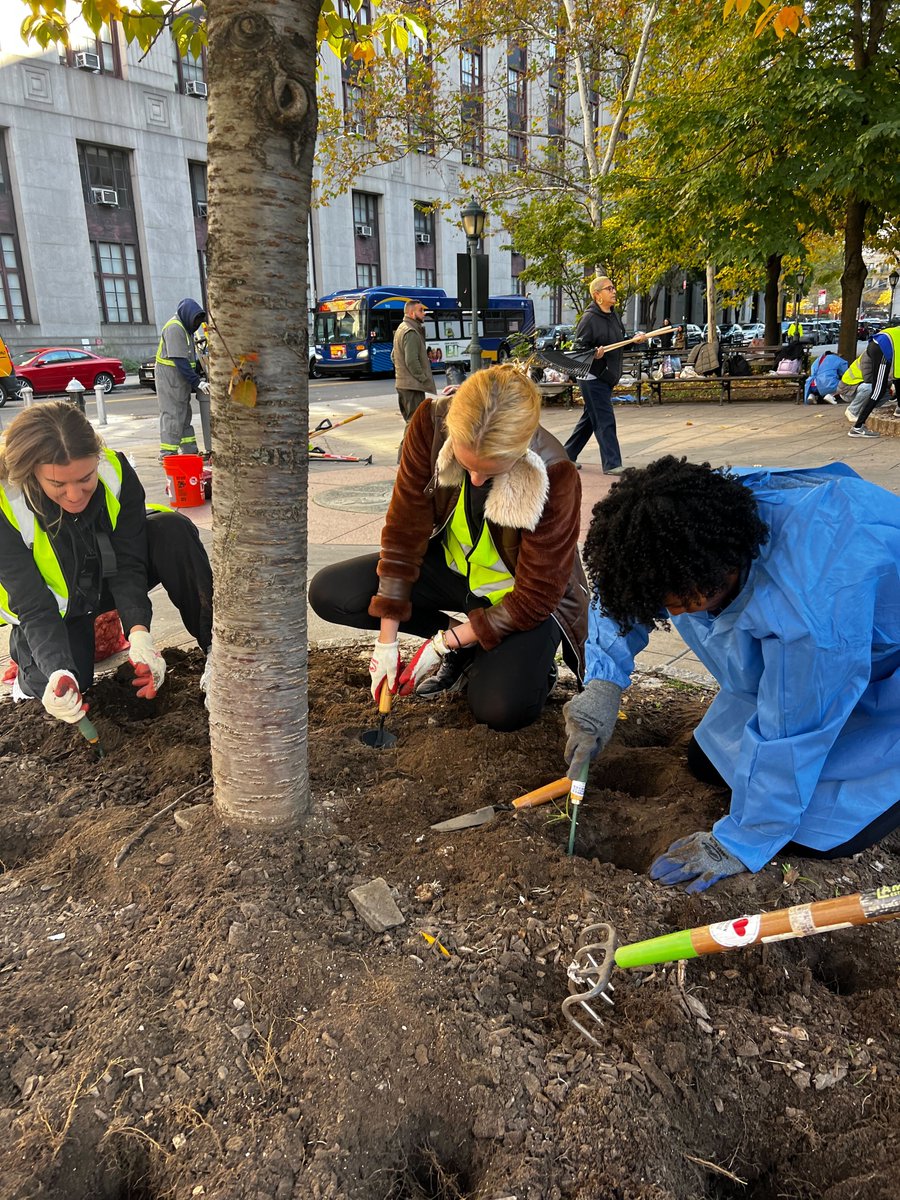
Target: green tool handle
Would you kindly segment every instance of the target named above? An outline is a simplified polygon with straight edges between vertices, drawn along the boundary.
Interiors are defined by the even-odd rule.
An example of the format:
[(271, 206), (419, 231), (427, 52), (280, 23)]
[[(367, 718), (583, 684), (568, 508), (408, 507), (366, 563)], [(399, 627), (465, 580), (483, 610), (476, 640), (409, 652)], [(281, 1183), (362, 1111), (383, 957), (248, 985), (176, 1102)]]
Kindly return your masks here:
[(571, 811), (570, 828), (568, 846), (568, 856), (573, 856), (579, 807), (585, 792), (590, 765), (589, 760), (578, 773), (576, 777), (570, 780), (569, 803)]
[(104, 757), (104, 752), (100, 743), (98, 731), (90, 719), (85, 715), (78, 723), (77, 728), (82, 735), (94, 748), (99, 757)]

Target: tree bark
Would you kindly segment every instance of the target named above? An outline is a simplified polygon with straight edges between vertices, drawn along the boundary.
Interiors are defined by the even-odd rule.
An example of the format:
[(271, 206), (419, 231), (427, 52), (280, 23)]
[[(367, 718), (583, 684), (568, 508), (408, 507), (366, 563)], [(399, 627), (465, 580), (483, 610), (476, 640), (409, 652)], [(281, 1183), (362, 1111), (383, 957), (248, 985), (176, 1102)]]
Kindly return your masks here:
[(857, 329), (859, 308), (867, 274), (867, 269), (862, 255), (866, 218), (869, 206), (867, 202), (854, 198), (848, 199), (845, 221), (844, 256), (844, 269), (841, 277), (842, 297), (842, 311), (838, 353), (849, 362), (853, 362), (857, 356)]
[[(214, 473), (213, 565), (216, 585), (212, 682), (209, 697), (216, 807), (223, 818), (246, 827), (287, 828), (308, 811), (306, 598), (308, 433), (307, 232), (316, 126), (315, 80), (317, 0), (207, 0), (209, 43), (209, 254)], [(243, 367), (256, 384), (255, 405), (240, 404), (227, 393), (236, 369)]]
[(779, 286), (782, 258), (782, 254), (773, 254), (768, 257), (766, 264), (765, 309), (765, 344), (772, 346), (781, 344), (781, 324), (779, 312)]

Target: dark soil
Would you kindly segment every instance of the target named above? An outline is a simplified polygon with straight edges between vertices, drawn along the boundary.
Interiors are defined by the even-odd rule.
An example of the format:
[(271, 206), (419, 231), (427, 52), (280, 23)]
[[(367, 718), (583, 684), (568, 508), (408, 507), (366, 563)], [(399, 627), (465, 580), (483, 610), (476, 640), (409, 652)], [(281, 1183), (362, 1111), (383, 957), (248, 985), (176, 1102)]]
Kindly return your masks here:
[[(398, 701), (389, 719), (397, 747), (373, 752), (357, 739), (376, 720), (367, 691), (366, 653), (319, 651), (311, 659), (310, 774), (315, 815), (297, 835), (266, 840), (223, 826), (211, 805), (207, 720), (198, 689), (199, 657), (169, 650), (170, 675), (153, 711), (132, 697), (127, 680), (103, 679), (91, 709), (109, 754), (100, 762), (75, 730), (46, 718), (37, 704), (0, 708), (0, 1196), (68, 1200), (263, 1200), (895, 1200), (900, 1193), (898, 923), (773, 944), (668, 967), (615, 973), (615, 1002), (591, 1046), (561, 1016), (568, 963), (586, 925), (611, 920), (624, 941), (896, 881), (900, 860), (882, 845), (850, 861), (778, 863), (694, 898), (653, 885), (643, 872), (674, 837), (711, 825), (725, 797), (687, 774), (684, 749), (709, 695), (650, 677), (631, 688), (615, 742), (592, 771), (573, 859), (564, 853), (569, 824), (547, 807), (461, 833), (432, 833), (430, 823), (485, 804), (507, 801), (563, 773), (561, 706), (572, 684), (558, 686), (541, 721), (515, 736), (473, 725), (464, 698)], [(391, 886), (405, 923), (373, 934), (348, 900), (349, 890), (380, 876)], [(114, 868), (115, 857), (153, 814), (184, 795), (176, 810), (161, 817)]]

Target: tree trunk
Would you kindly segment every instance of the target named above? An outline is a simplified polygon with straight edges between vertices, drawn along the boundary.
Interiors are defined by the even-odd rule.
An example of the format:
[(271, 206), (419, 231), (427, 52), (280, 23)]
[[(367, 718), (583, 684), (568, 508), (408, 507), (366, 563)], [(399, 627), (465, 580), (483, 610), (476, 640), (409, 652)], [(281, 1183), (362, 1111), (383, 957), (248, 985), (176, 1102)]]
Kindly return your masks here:
[(718, 332), (716, 320), (716, 266), (712, 261), (708, 261), (706, 267), (706, 308), (707, 340), (710, 344), (718, 338)]
[[(207, 0), (209, 41), (209, 244), (214, 473), (213, 565), (216, 585), (210, 727), (216, 805), (223, 818), (246, 827), (287, 828), (308, 810), (306, 601), (308, 432), (307, 331), (307, 232), (316, 126), (315, 76), (317, 0)], [(256, 384), (256, 395), (243, 405), (227, 394), (235, 369), (244, 366)]]
[(768, 257), (766, 264), (765, 311), (765, 341), (768, 346), (781, 345), (781, 325), (779, 313), (779, 283), (781, 271), (782, 255), (778, 254), (773, 254)]
[(859, 308), (867, 274), (867, 269), (862, 255), (866, 217), (868, 212), (869, 203), (853, 198), (848, 200), (845, 222), (844, 257), (844, 269), (841, 277), (842, 297), (842, 311), (838, 353), (849, 362), (853, 362), (857, 356), (857, 329)]

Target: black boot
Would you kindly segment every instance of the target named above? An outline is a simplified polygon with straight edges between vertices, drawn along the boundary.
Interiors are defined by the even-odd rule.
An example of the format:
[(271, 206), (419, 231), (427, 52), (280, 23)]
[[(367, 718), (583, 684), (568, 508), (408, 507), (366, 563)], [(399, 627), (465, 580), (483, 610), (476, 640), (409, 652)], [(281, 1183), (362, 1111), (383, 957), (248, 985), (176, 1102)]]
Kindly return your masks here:
[(467, 649), (459, 651), (448, 651), (444, 656), (437, 672), (424, 680), (416, 687), (415, 695), (428, 698), (433, 697), (442, 693), (461, 690), (465, 684), (465, 672), (472, 659), (474, 651)]

